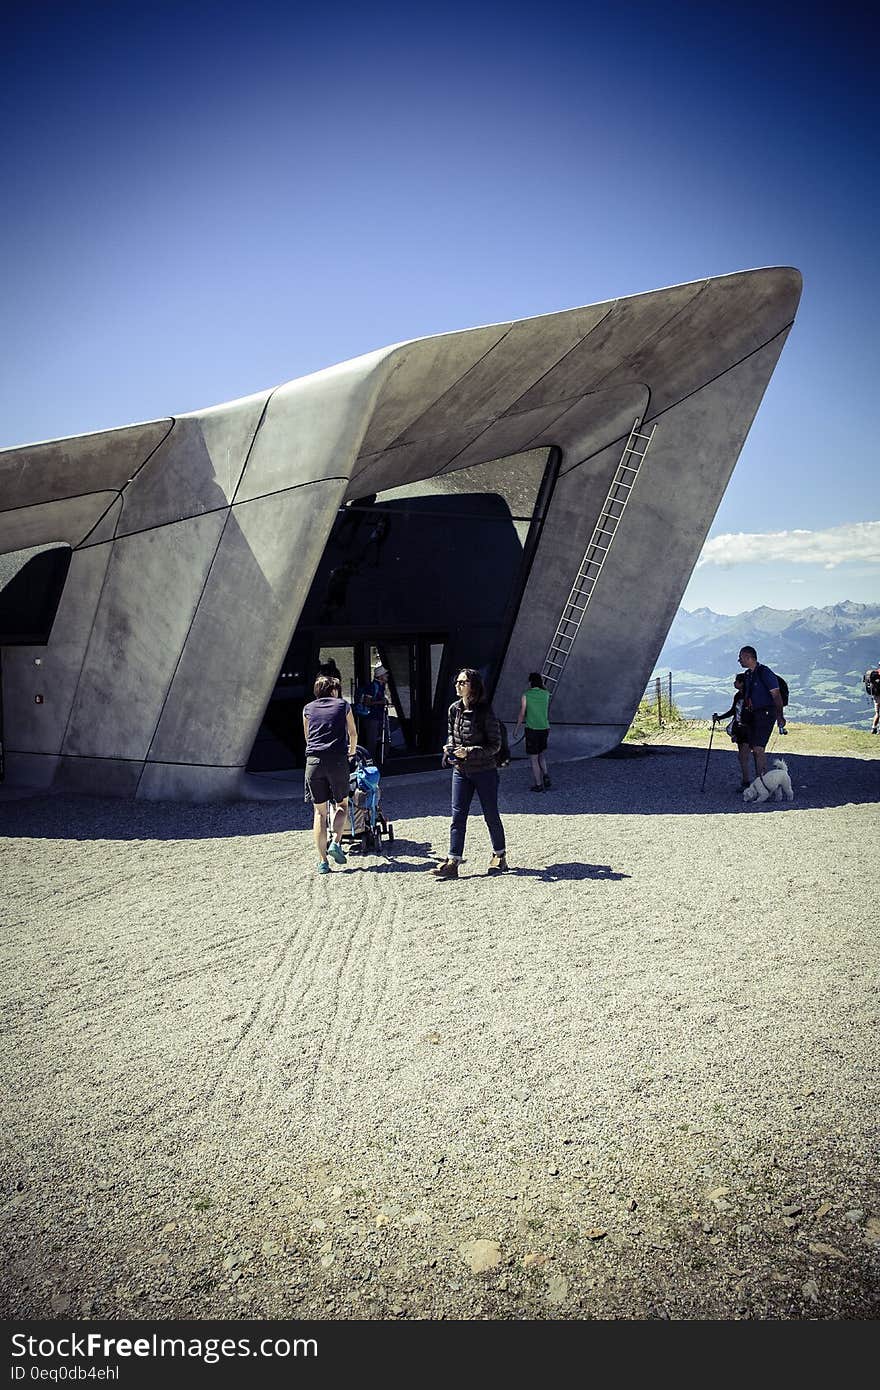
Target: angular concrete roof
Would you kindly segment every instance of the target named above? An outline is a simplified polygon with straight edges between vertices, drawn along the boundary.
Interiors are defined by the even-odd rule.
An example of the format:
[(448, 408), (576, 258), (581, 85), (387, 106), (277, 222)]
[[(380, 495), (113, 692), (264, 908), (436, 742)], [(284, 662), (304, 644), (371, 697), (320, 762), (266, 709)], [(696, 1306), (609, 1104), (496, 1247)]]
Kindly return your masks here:
[(0, 452), (0, 553), (62, 540), (75, 551), (50, 642), (40, 653), (44, 704), (35, 706), (33, 654), (26, 648), (5, 648), (3, 670), (9, 776), (149, 796), (211, 797), (244, 794), (243, 772), (265, 706), (338, 509), (343, 501), (544, 446), (560, 451), (558, 474), (496, 691), (499, 713), (512, 716), (524, 673), (542, 659), (635, 417), (658, 430), (553, 703), (554, 745), (598, 752), (619, 742), (645, 686), (795, 314), (802, 284), (797, 270), (776, 267), (715, 278), (553, 314), (400, 343), (242, 400), (180, 417)]

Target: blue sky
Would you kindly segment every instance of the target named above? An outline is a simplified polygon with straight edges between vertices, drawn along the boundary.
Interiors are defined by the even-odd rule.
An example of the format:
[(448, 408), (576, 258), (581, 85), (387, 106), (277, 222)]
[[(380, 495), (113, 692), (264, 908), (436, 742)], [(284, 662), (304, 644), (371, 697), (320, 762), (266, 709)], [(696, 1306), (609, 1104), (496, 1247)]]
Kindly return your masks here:
[(338, 5), (308, 16), (289, 4), (214, 5), (158, 2), (149, 7), (109, 4), (19, 6), (7, 23), (2, 61), (3, 301), (0, 442), (8, 446), (192, 410), (261, 389), (394, 341), (555, 310), (760, 265), (796, 264), (806, 283), (799, 313), (684, 601), (730, 613), (753, 607), (880, 601), (880, 541), (876, 433), (869, 407), (876, 392), (876, 87), (858, 11), (740, 5), (445, 5), (442, 10)]

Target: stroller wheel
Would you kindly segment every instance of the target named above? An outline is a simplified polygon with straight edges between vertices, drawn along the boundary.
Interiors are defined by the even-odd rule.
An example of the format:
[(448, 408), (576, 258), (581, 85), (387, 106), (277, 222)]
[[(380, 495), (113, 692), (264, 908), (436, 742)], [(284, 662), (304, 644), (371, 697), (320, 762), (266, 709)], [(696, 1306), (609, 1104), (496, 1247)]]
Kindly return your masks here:
[(387, 823), (386, 829), (389, 842), (393, 842), (394, 838), (394, 832), (392, 823)]

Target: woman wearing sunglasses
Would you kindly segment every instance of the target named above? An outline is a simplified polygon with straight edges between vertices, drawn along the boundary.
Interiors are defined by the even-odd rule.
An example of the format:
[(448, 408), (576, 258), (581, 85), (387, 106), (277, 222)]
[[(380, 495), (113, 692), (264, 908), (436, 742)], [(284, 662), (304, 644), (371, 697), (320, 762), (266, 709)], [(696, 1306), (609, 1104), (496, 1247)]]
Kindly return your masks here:
[(452, 785), (452, 815), (449, 853), (446, 859), (431, 871), (437, 880), (457, 879), (459, 864), (462, 860), (468, 816), (473, 796), (476, 791), (489, 832), (493, 853), (488, 870), (489, 875), (507, 872), (505, 836), (498, 809), (499, 774), (495, 757), (501, 746), (501, 733), (498, 720), (488, 701), (481, 674), (471, 667), (460, 671), (455, 683), (458, 697), (449, 708), (448, 724), (449, 734), (443, 755), (443, 766), (453, 766)]

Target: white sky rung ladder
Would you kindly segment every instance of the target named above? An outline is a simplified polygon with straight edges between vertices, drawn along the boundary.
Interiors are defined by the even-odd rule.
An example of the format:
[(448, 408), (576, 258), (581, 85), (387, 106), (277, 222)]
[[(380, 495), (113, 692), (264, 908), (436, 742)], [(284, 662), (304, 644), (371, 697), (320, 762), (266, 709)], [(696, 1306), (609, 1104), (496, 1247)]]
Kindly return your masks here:
[(640, 431), (641, 418), (637, 417), (630, 432), (606, 498), (561, 616), (542, 667), (542, 675), (545, 685), (552, 695), (556, 691), (594, 590), (598, 578), (610, 549), (656, 429), (656, 424), (647, 432)]

